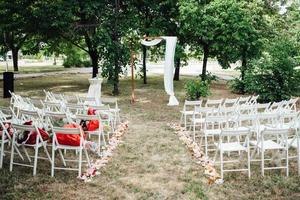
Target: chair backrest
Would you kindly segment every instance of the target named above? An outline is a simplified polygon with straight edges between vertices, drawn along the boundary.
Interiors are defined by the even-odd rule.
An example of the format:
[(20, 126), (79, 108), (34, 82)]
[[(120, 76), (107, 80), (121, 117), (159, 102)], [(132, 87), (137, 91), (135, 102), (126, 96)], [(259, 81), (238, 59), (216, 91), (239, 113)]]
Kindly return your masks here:
[(236, 98), (232, 99), (226, 98), (223, 103), (223, 107), (231, 107), (237, 105), (239, 98)]
[(243, 114), (252, 114), (256, 113), (257, 110), (256, 109), (255, 105), (243, 104), (242, 105), (238, 105), (238, 113)]
[(62, 134), (66, 134), (77, 135), (81, 135), (82, 133), (81, 129), (79, 128), (66, 128), (56, 127), (52, 127), (52, 130), (53, 134), (58, 134), (56, 133)]
[(239, 129), (232, 128), (228, 129), (222, 129), (220, 137), (221, 135), (221, 137), (230, 136), (248, 136), (250, 133), (250, 129)]
[(97, 111), (101, 111), (99, 110), (105, 111), (109, 111), (110, 110), (110, 106), (108, 105), (99, 105), (101, 106), (88, 105), (88, 107), (96, 110)]
[(56, 111), (56, 112), (64, 110), (62, 108), (62, 104), (59, 102), (45, 101), (43, 102), (44, 108), (44, 110), (49, 111)]
[(25, 125), (17, 123), (12, 123), (12, 128), (14, 129), (14, 133), (21, 134), (25, 131), (30, 131), (28, 132), (34, 131), (38, 133), (39, 133), (39, 132), (38, 128), (34, 125)]
[(238, 101), (239, 106), (240, 105), (244, 104), (248, 104), (251, 97), (252, 96), (248, 96), (246, 97), (240, 97)]
[(194, 107), (201, 107), (202, 103), (202, 100), (194, 101), (185, 100), (185, 101), (183, 109), (184, 111), (193, 110), (196, 108)]
[(81, 114), (85, 113), (86, 109), (87, 110), (85, 105), (81, 104), (66, 103), (65, 106), (67, 111), (74, 114)]
[(260, 104), (262, 103), (259, 103), (255, 104), (255, 105), (257, 112), (267, 112), (269, 110), (271, 103), (266, 103)]
[(296, 105), (299, 98), (293, 98), (288, 101), (287, 102), (286, 106), (283, 108), (288, 109), (292, 111), (297, 111), (297, 106)]
[(221, 99), (214, 99), (216, 100), (208, 99), (206, 100), (205, 107), (212, 107), (219, 108), (222, 104), (224, 99), (223, 98)]
[(44, 114), (45, 120), (48, 126), (49, 127), (47, 128), (52, 127), (56, 120), (62, 120), (67, 123), (71, 123), (73, 122), (69, 115), (65, 112), (56, 112), (46, 111)]
[(279, 135), (283, 136), (285, 139), (291, 131), (291, 129), (287, 128), (265, 128), (267, 129), (263, 130), (261, 134), (263, 139), (266, 139), (266, 137), (270, 138), (270, 137), (274, 136), (276, 137), (272, 137), (277, 140)]
[(86, 121), (94, 120), (98, 120), (99, 118), (99, 116), (97, 115), (91, 115), (77, 114), (74, 118), (78, 120), (88, 120)]
[(80, 104), (87, 104), (96, 105), (97, 101), (95, 97), (89, 97), (77, 96), (77, 103)]
[(270, 105), (269, 110), (269, 111), (273, 112), (271, 111), (279, 111), (282, 107), (284, 102), (282, 101), (280, 102), (274, 102)]
[(248, 102), (250, 104), (256, 104), (257, 102), (258, 97), (259, 99), (259, 95), (254, 96), (256, 95), (254, 95), (252, 96), (251, 97)]

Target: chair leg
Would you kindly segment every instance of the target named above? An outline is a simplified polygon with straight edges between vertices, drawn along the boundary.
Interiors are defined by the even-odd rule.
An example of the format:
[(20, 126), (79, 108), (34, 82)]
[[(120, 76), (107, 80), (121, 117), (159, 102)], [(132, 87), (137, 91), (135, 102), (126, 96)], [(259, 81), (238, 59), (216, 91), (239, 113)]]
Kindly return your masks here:
[(88, 166), (91, 167), (90, 159), (89, 158), (87, 150), (84, 148), (84, 152), (87, 160)]
[(207, 136), (204, 132), (205, 136), (205, 155), (207, 158), (208, 154), (208, 146), (207, 142), (208, 142)]
[(2, 139), (1, 142), (2, 140), (1, 144), (0, 157), (0, 170), (2, 168), (3, 164), (4, 149), (4, 131), (3, 131)]
[(36, 174), (37, 169), (37, 165), (38, 153), (39, 148), (36, 144), (35, 149), (35, 153), (34, 157), (35, 155), (34, 159), (33, 172), (33, 176), (37, 175)]
[(248, 177), (251, 178), (251, 168), (250, 155), (250, 150), (249, 145), (248, 143), (247, 155), (248, 159), (247, 160), (248, 164), (247, 162), (248, 166)]
[(81, 172), (82, 162), (82, 146), (79, 151), (79, 163), (78, 176), (81, 176)]
[(224, 176), (223, 167), (224, 167), (223, 164), (224, 166), (223, 161), (223, 152), (221, 148), (220, 152), (220, 156), (221, 170), (221, 179), (223, 180)]
[[(58, 149), (58, 151), (63, 162), (63, 164), (66, 168), (66, 163), (64, 157), (63, 158), (63, 154), (61, 150), (62, 149)], [(52, 160), (53, 162), (55, 161), (53, 160)]]
[(53, 141), (52, 150), (52, 155), (51, 170), (51, 177), (54, 177), (54, 173), (55, 163), (55, 148), (54, 143)]
[(262, 176), (264, 176), (264, 151), (265, 150), (261, 149), (261, 171), (262, 169), (261, 173), (262, 171)]
[(300, 176), (300, 140), (298, 135), (297, 138), (297, 157), (298, 171), (298, 176)]
[(15, 134), (13, 134), (13, 138), (11, 147), (11, 151), (10, 166), (10, 173), (12, 171), (13, 167), (14, 154), (15, 142)]
[(287, 145), (286, 152), (286, 174), (287, 178), (289, 175), (289, 164), (288, 151), (288, 147)]

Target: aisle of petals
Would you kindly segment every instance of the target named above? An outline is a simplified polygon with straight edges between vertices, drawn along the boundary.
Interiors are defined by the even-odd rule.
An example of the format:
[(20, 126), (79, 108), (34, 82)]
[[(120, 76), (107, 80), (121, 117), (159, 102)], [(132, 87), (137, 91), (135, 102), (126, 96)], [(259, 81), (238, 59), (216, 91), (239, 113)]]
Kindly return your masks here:
[(101, 174), (100, 173), (100, 169), (103, 167), (105, 167), (112, 156), (114, 151), (117, 147), (122, 141), (121, 138), (127, 131), (129, 122), (125, 122), (120, 124), (112, 137), (110, 138), (108, 146), (104, 152), (101, 158), (93, 161), (91, 161), (91, 167), (87, 169), (85, 173), (84, 173), (79, 177), (77, 177), (85, 182), (90, 182), (94, 176)]
[(190, 135), (188, 131), (187, 131), (182, 127), (178, 124), (168, 124), (169, 127), (174, 130), (177, 135), (178, 135), (180, 140), (187, 146), (192, 155), (197, 161), (196, 163), (200, 165), (205, 169), (204, 173), (208, 178), (208, 184), (212, 184), (215, 183), (219, 184), (223, 182), (222, 181), (214, 166), (213, 161), (206, 157), (204, 153), (196, 142), (194, 142)]

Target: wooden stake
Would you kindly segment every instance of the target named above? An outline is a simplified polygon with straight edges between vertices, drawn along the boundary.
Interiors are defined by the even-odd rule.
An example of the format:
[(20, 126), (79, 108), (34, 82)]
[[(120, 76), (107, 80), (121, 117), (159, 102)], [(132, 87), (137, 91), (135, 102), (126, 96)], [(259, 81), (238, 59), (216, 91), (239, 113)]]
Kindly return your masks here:
[(133, 104), (135, 101), (134, 88), (135, 90), (134, 75), (134, 56), (135, 58), (134, 52), (135, 51), (131, 50), (131, 62), (130, 60), (131, 64), (131, 84), (132, 88), (131, 97), (131, 103)]

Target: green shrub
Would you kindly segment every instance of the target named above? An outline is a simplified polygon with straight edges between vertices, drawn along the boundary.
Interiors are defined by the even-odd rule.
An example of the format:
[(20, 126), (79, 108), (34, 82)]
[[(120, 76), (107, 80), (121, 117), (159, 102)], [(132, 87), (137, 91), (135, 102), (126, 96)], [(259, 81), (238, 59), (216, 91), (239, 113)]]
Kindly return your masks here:
[(91, 62), (88, 60), (89, 58), (86, 52), (84, 52), (81, 50), (77, 48), (73, 47), (66, 47), (64, 51), (64, 53), (66, 57), (64, 58), (63, 65), (65, 68), (78, 67), (89, 67), (91, 66)]
[(203, 81), (199, 79), (195, 79), (197, 80), (190, 80), (186, 82), (185, 87), (186, 92), (186, 96), (188, 100), (197, 100), (201, 97), (206, 97), (210, 95), (210, 90), (209, 85), (210, 85), (208, 81)]
[(242, 94), (244, 94), (244, 83), (245, 85), (244, 81), (239, 78), (235, 78), (235, 79), (229, 81), (228, 84), (229, 82), (229, 87), (233, 93)]
[(268, 47), (266, 51), (261, 58), (254, 60), (249, 63), (249, 67), (245, 75), (245, 91), (248, 93), (255, 93), (260, 95), (260, 101), (264, 102), (273, 101), (279, 101), (283, 100), (288, 99), (292, 96), (298, 93), (299, 88), (298, 84), (300, 79), (299, 73), (294, 69), (297, 65), (296, 58), (297, 52), (293, 42), (289, 41), (288, 38), (280, 37), (282, 38), (276, 38), (275, 42), (271, 43)]

